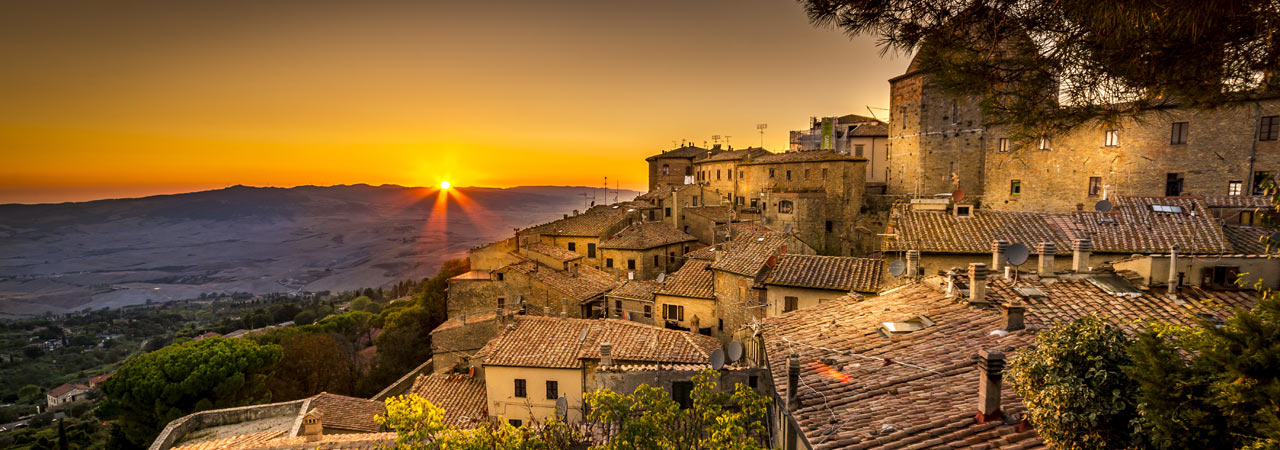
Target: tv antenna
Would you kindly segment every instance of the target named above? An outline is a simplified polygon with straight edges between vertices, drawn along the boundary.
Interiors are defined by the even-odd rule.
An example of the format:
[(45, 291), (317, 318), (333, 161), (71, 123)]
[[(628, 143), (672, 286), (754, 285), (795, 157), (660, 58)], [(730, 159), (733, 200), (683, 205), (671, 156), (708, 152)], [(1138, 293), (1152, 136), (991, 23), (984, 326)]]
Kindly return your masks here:
[(719, 143), (721, 136), (717, 134), (718, 135), (712, 135), (712, 137), (711, 138), (713, 143)]
[(762, 124), (757, 124), (756, 127), (759, 131), (760, 135), (760, 147), (763, 148), (763, 139), (765, 131), (767, 127), (767, 123), (760, 123)]
[(730, 140), (731, 136), (730, 135), (726, 135), (724, 136), (725, 142), (725, 146), (728, 147), (730, 146)]

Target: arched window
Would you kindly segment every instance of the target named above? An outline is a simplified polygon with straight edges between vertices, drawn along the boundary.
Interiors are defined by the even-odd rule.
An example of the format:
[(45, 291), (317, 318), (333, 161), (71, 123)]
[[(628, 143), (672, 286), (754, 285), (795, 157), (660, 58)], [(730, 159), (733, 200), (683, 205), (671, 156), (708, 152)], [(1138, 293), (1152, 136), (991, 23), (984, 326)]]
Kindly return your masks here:
[(785, 214), (789, 214), (793, 212), (793, 202), (789, 200), (783, 200), (778, 202), (778, 213)]
[(661, 170), (662, 175), (669, 175), (669, 170), (670, 168), (668, 164), (663, 164), (662, 167), (662, 172)]

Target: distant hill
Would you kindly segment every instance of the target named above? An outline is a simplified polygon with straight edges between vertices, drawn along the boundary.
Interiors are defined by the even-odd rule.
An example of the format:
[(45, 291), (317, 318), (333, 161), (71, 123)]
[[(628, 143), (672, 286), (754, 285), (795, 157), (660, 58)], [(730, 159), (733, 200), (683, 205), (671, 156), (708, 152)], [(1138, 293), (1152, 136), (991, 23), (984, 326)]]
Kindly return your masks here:
[[(594, 200), (607, 203), (601, 188), (542, 186), (506, 188), (455, 188), (442, 200), (434, 189), (393, 186), (352, 185), (325, 187), (266, 188), (238, 186), (217, 190), (140, 198), (42, 205), (0, 205), (0, 316), (54, 313), (197, 297), (200, 293), (233, 291), (259, 293), (334, 290), (381, 286), (398, 280), (432, 276), (444, 259), (461, 256), (468, 248), (510, 236), (514, 229), (548, 221)], [(608, 201), (634, 199), (635, 191), (610, 191)]]

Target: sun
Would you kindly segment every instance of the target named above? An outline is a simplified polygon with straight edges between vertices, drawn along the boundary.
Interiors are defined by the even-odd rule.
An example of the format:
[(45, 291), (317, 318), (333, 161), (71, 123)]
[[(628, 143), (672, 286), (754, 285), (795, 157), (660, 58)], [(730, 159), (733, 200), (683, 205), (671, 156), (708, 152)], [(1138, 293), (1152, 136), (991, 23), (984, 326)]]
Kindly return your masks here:
[(444, 180), (446, 181), (441, 181), (439, 185), (442, 190), (447, 190), (451, 188), (451, 184), (450, 181)]

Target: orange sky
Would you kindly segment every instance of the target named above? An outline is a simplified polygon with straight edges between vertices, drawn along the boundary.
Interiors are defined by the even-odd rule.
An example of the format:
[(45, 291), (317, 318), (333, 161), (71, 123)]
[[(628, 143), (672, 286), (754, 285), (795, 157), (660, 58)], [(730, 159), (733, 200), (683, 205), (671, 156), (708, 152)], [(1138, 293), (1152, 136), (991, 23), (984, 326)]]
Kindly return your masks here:
[(903, 72), (908, 59), (899, 55), (880, 56), (871, 36), (850, 40), (839, 32), (810, 27), (799, 4), (786, 0), (383, 2), (164, 1), (148, 2), (9, 2), (0, 8), (0, 203), (65, 201), (186, 191), (238, 184), (284, 186), (358, 183), (432, 185), (447, 177), (457, 186), (600, 185), (604, 176), (628, 189), (645, 187), (644, 158), (685, 138), (700, 144), (715, 134), (729, 135), (734, 146), (760, 145), (755, 123), (768, 123), (764, 145), (777, 151), (786, 147), (787, 130), (807, 127), (809, 116), (860, 113), (887, 105), (888, 78)]

